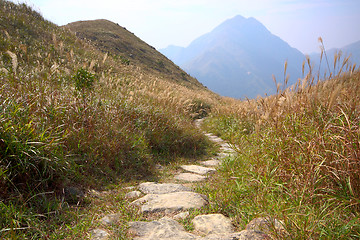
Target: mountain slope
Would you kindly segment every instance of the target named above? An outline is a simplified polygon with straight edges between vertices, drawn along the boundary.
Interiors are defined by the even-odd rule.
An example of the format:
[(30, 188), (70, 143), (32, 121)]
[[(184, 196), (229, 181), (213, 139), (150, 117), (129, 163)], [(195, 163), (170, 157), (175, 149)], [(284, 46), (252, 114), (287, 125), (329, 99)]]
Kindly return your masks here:
[(284, 73), (284, 63), (288, 60), (288, 65), (287, 72), (290, 76), (290, 83), (295, 83), (301, 75), (301, 66), (305, 57), (301, 52), (293, 48), (278, 37), (272, 34), (259, 22), (253, 18), (245, 18), (241, 16), (237, 16), (232, 19), (226, 21), (217, 27), (211, 32), (202, 36), (195, 40), (186, 48), (182, 50), (175, 47), (159, 50), (164, 54), (212, 90), (222, 95), (239, 98), (246, 96), (252, 98), (258, 95), (271, 94), (275, 92), (276, 88), (273, 82), (272, 74), (282, 81)]
[(111, 55), (120, 59), (125, 64), (140, 66), (146, 70), (172, 80), (178, 83), (202, 87), (202, 85), (195, 79), (191, 77), (168, 59), (157, 51), (157, 50), (140, 39), (123, 27), (122, 27), (117, 24), (107, 20), (101, 19), (102, 20), (81, 21), (68, 24), (65, 27), (76, 33), (76, 35), (82, 39), (88, 40), (104, 53), (108, 52)]
[[(349, 57), (349, 59), (348, 64), (351, 65), (356, 64), (358, 67), (360, 64), (360, 41), (358, 41), (351, 44), (345, 46), (341, 48), (335, 48), (327, 50), (325, 49), (326, 54), (328, 63), (330, 63), (328, 67), (324, 54), (320, 63), (321, 54), (322, 53), (314, 53), (310, 55), (310, 57), (312, 61), (316, 68), (317, 69), (320, 69), (320, 76), (322, 76), (326, 73), (328, 75), (329, 75), (329, 71), (333, 73), (333, 74), (337, 74), (341, 66), (340, 66), (345, 58)], [(337, 63), (335, 67), (334, 66), (334, 59), (335, 55), (341, 59), (337, 59)], [(319, 68), (319, 62), (320, 64), (321, 62), (321, 67)]]

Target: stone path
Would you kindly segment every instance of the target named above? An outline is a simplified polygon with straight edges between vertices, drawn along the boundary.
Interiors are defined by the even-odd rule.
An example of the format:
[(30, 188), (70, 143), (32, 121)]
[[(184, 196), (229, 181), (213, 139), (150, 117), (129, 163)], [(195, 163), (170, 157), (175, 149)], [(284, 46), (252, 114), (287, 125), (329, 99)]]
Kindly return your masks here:
[[(213, 159), (205, 161), (200, 161), (198, 165), (181, 165), (183, 172), (173, 177), (175, 182), (181, 182), (184, 184), (174, 183), (158, 183), (150, 182), (142, 183), (133, 191), (127, 193), (125, 197), (131, 201), (130, 205), (137, 206), (142, 213), (162, 213), (162, 218), (151, 222), (139, 221), (129, 223), (129, 234), (136, 240), (189, 240), (193, 239), (200, 240), (254, 240), (271, 239), (270, 230), (274, 227), (281, 232), (285, 231), (280, 221), (273, 219), (257, 218), (250, 222), (244, 230), (237, 233), (232, 224), (230, 219), (221, 214), (198, 215), (192, 221), (195, 230), (190, 233), (186, 231), (182, 225), (177, 220), (184, 219), (189, 216), (188, 210), (193, 209), (199, 209), (205, 206), (209, 203), (207, 197), (194, 191), (188, 184), (204, 181), (208, 178), (216, 171), (216, 167), (220, 165), (222, 160), (226, 157), (236, 154), (229, 144), (225, 142), (220, 138), (208, 133), (204, 134), (212, 141), (220, 145), (220, 153)], [(97, 240), (109, 239), (110, 234), (104, 229), (95, 229), (90, 232), (90, 239)], [(112, 214), (104, 217), (100, 220), (104, 226), (116, 222), (116, 214)], [(202, 120), (197, 120), (195, 124), (199, 127)]]

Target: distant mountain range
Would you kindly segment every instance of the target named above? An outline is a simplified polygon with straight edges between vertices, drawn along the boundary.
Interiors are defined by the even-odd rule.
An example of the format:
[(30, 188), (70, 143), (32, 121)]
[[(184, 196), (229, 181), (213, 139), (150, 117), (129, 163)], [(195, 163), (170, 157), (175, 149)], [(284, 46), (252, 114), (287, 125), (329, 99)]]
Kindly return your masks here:
[[(327, 64), (324, 54), (323, 56), (320, 69), (321, 73), (320, 76), (323, 76), (326, 72), (328, 77), (329, 73), (329, 67), (331, 72), (336, 73), (341, 66), (339, 66), (339, 62), (337, 62), (337, 67), (336, 65), (334, 70), (334, 58), (335, 54), (339, 54), (341, 52), (342, 54), (340, 60), (340, 64), (342, 64), (344, 59), (348, 57), (349, 57), (349, 64), (354, 65), (352, 64), (357, 64), (358, 67), (360, 63), (360, 41), (356, 41), (358, 42), (353, 43), (341, 48), (335, 48), (327, 50), (326, 51), (326, 55), (328, 60), (329, 66), (327, 66)], [(316, 69), (319, 69), (319, 66), (321, 54), (319, 53), (314, 53), (310, 55), (310, 58), (312, 62), (316, 67)]]
[[(294, 48), (278, 37), (274, 35), (262, 24), (254, 18), (245, 18), (240, 15), (228, 20), (221, 24), (212, 31), (196, 39), (187, 48), (172, 46), (158, 50), (190, 74), (196, 78), (211, 90), (222, 95), (237, 98), (254, 98), (259, 95), (272, 94), (276, 92), (276, 87), (273, 80), (272, 75), (276, 77), (278, 83), (284, 83), (284, 65), (287, 60), (287, 75), (289, 75), (289, 80), (288, 85), (294, 84), (298, 79), (302, 77), (302, 64), (305, 59), (305, 55), (298, 50)], [(353, 46), (349, 46), (349, 51), (356, 52), (353, 48), (360, 52), (359, 42)]]

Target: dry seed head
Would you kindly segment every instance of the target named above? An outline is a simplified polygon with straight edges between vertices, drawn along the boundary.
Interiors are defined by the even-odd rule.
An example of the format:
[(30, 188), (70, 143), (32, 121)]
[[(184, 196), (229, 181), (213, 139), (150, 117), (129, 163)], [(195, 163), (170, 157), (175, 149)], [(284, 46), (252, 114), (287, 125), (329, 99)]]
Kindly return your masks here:
[(55, 48), (57, 45), (57, 40), (56, 35), (54, 32), (52, 35), (52, 40), (54, 44)]
[(10, 51), (5, 52), (11, 57), (12, 61), (12, 69), (15, 74), (18, 66), (18, 63), (16, 54)]
[(96, 60), (92, 60), (89, 67), (89, 71), (92, 71), (96, 63)]
[(340, 84), (339, 83), (335, 90), (331, 93), (328, 105), (328, 109), (329, 111), (332, 106), (334, 102), (337, 98), (339, 94), (340, 93), (343, 86)]
[(108, 54), (107, 52), (104, 56), (102, 63), (103, 64), (104, 64), (108, 56)]
[(6, 36), (8, 39), (9, 40), (11, 40), (11, 38), (9, 34), (5, 29), (4, 32)]
[(59, 44), (59, 50), (61, 56), (63, 53), (64, 47), (64, 43), (61, 41)]
[(8, 74), (8, 70), (4, 68), (0, 68), (0, 74), (2, 72), (6, 74)]

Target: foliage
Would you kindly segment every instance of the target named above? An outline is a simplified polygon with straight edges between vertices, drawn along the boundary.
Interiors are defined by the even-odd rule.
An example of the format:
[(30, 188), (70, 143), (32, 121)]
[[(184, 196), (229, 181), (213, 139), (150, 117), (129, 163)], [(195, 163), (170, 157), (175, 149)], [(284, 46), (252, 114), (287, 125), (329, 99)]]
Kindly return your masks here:
[(189, 107), (189, 112), (190, 110), (193, 119), (198, 119), (203, 118), (208, 116), (211, 110), (211, 105), (208, 103), (200, 99), (194, 99)]
[[(132, 181), (140, 179), (154, 179), (156, 173), (155, 164), (159, 161), (163, 163), (205, 154), (209, 143), (200, 131), (194, 128), (187, 110), (188, 104), (185, 99), (192, 98), (198, 91), (168, 79), (161, 79), (153, 73), (139, 67), (122, 64), (122, 60), (105, 55), (89, 43), (81, 40), (69, 31), (45, 20), (36, 12), (24, 4), (17, 5), (8, 1), (0, 0), (0, 25), (3, 27), (0, 32), (0, 213), (0, 238), (23, 239), (43, 239), (74, 238), (82, 239), (94, 220), (94, 216), (83, 216), (90, 207), (88, 197), (76, 207), (65, 201), (63, 188), (74, 185), (84, 191), (92, 188), (103, 189), (113, 183)], [(205, 98), (212, 98), (208, 91), (203, 91)], [(124, 208), (124, 215), (129, 214), (130, 210)], [(122, 198), (117, 202), (124, 205)]]
[[(346, 72), (339, 71), (324, 81), (315, 81), (309, 60), (310, 73), (296, 85), (284, 90), (278, 89), (277, 95), (242, 102), (228, 99), (228, 104), (220, 106), (215, 110), (216, 114), (206, 121), (207, 128), (232, 142), (237, 147), (238, 157), (226, 161), (223, 166), (221, 175), (203, 190), (211, 196), (215, 206), (225, 214), (233, 217), (239, 226), (243, 227), (256, 216), (268, 216), (282, 220), (288, 233), (287, 239), (357, 239), (360, 235), (359, 213), (360, 207), (359, 155), (360, 147), (360, 110), (359, 106), (360, 72), (347, 65), (347, 59), (340, 69), (348, 68)], [(285, 236), (278, 236), (274, 237), (282, 240)]]
[(72, 77), (73, 80), (75, 84), (75, 89), (80, 92), (83, 92), (92, 90), (94, 86), (95, 77), (96, 76), (85, 69), (81, 68), (77, 70), (77, 71)]

